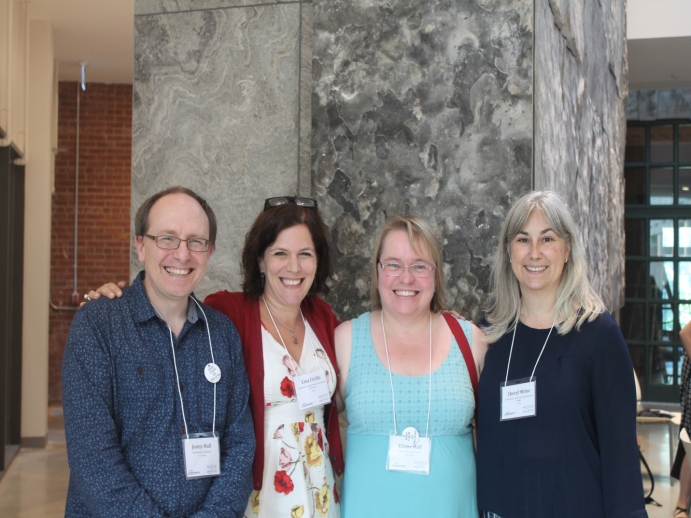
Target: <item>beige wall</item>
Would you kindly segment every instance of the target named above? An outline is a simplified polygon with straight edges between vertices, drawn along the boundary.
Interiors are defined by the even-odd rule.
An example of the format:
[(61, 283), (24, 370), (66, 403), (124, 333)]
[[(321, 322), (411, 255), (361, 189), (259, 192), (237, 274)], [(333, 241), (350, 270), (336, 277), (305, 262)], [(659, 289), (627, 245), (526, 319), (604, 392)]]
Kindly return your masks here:
[(34, 20), (30, 22), (29, 70), (28, 95), (29, 101), (26, 176), (23, 307), (22, 411), (21, 428), (22, 444), (37, 446), (44, 441), (47, 434), (49, 314), (51, 219), (51, 197), (54, 162), (53, 146), (54, 138), (54, 112), (55, 92), (53, 48), (53, 32), (50, 22)]
[(26, 146), (27, 108), (28, 101), (27, 92), (27, 52), (28, 36), (27, 3), (19, 0), (0, 0), (0, 127), (6, 134), (3, 145), (12, 144), (15, 149), (23, 158)]

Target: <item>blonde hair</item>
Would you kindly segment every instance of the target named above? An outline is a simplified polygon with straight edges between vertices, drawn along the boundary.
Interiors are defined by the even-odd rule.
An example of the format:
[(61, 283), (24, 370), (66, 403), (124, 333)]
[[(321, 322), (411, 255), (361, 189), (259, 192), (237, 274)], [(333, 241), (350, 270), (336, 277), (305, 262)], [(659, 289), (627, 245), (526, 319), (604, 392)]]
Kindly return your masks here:
[(442, 256), (438, 241), (431, 227), (427, 221), (420, 217), (407, 215), (391, 216), (379, 232), (373, 257), (371, 280), (371, 305), (374, 310), (381, 309), (381, 299), (378, 289), (379, 263), (384, 241), (388, 234), (393, 231), (401, 230), (407, 233), (410, 245), (418, 253), (428, 253), (434, 266), (435, 293), (430, 303), (430, 310), (435, 313), (447, 309), (446, 303), (442, 265)]
[(569, 261), (564, 264), (555, 305), (555, 314), (562, 316), (565, 320), (556, 326), (559, 334), (566, 334), (574, 328), (578, 329), (586, 321), (592, 321), (605, 310), (604, 302), (592, 287), (588, 279), (585, 254), (576, 225), (563, 198), (552, 191), (533, 191), (520, 198), (509, 211), (502, 227), (492, 271), (490, 301), (486, 318), (490, 325), (484, 329), (488, 342), (495, 342), (508, 331), (512, 331), (519, 319), (521, 299), (520, 287), (511, 267), (509, 253), (511, 242), (525, 226), (530, 216), (536, 212), (542, 215), (558, 236), (564, 239), (570, 251)]

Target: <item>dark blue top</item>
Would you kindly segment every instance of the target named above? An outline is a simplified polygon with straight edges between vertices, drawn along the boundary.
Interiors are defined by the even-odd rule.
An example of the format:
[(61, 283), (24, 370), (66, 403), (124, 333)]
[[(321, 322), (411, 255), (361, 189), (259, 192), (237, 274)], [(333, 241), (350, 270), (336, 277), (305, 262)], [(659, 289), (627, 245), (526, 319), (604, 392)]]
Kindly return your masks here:
[[(500, 422), (500, 383), (505, 380), (512, 333), (507, 333), (488, 350), (479, 385), (478, 440), (477, 463), (478, 504), (480, 510), (494, 512), (503, 518), (642, 518), (646, 516), (636, 436), (636, 401), (632, 362), (621, 332), (610, 314), (606, 313), (563, 336), (553, 331), (535, 372), (537, 401), (535, 417)], [(549, 331), (533, 329), (519, 323), (516, 334), (508, 380), (529, 377)]]
[[(209, 325), (215, 361), (223, 373), (216, 390), (216, 426), (221, 448), (221, 477), (187, 480), (184, 475), (183, 440), (184, 426), (174, 368), (168, 327), (155, 313), (146, 296), (141, 272), (132, 286), (123, 290), (123, 297), (115, 300), (103, 298), (88, 303), (75, 314), (65, 350), (62, 375), (64, 412), (68, 459), (71, 472), (65, 517), (99, 516), (116, 517), (198, 517), (243, 516), (252, 487), (251, 471), (255, 442), (248, 402), (249, 389), (237, 331), (228, 318), (207, 306), (203, 306)], [(195, 303), (190, 301), (187, 320), (174, 345), (185, 413), (190, 432), (208, 432), (212, 430), (214, 404), (213, 385), (204, 377), (204, 367), (211, 359), (206, 323)]]

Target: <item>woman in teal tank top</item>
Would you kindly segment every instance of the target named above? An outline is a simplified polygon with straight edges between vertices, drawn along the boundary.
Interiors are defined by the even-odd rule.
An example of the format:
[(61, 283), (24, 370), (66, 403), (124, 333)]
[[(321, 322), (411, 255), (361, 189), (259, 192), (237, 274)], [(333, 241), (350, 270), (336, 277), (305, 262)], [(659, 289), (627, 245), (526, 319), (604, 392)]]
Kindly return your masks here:
[[(475, 409), (474, 396), (467, 365), (451, 330), (440, 313), (445, 307), (443, 278), (439, 245), (428, 223), (414, 216), (395, 216), (387, 221), (378, 238), (372, 271), (372, 304), (374, 310), (338, 327), (336, 331), (336, 352), (341, 371), (339, 390), (348, 410), (346, 461), (341, 514), (344, 518), (367, 517), (435, 516), (477, 518), (474, 445), (471, 423)], [(482, 332), (470, 323), (462, 322), (461, 329), (470, 344), (477, 374), (481, 370), (487, 346)]]

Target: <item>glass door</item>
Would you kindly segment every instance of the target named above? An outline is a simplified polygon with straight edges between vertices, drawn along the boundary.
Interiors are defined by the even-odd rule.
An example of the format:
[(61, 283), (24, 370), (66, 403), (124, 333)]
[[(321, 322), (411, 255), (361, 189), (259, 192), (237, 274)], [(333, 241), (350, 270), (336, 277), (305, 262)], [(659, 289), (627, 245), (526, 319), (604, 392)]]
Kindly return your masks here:
[(630, 123), (627, 132), (625, 163), (625, 195), (626, 273), (625, 304), (621, 312), (621, 327), (628, 344), (645, 400), (677, 402), (679, 397), (679, 380), (684, 352), (678, 337), (679, 330), (691, 319), (691, 124), (672, 121), (650, 123)]

